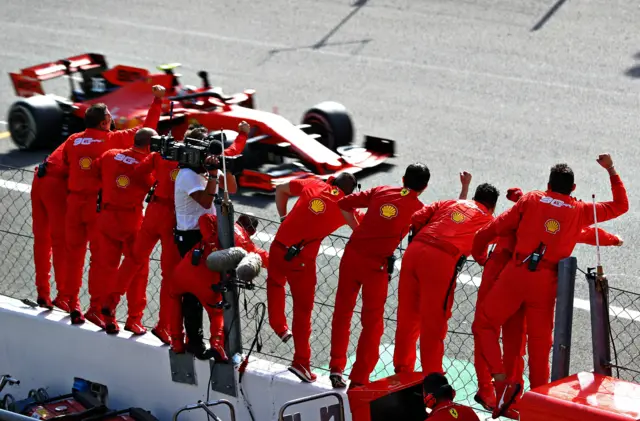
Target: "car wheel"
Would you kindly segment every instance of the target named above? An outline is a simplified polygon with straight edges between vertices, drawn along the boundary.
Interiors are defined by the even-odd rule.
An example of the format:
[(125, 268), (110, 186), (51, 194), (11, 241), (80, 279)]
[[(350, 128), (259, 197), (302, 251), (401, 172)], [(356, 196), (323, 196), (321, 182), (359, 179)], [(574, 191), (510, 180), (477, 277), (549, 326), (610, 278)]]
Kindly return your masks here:
[(351, 118), (346, 109), (342, 104), (330, 101), (326, 101), (316, 105), (304, 113), (302, 120), (302, 124), (306, 124), (312, 127), (304, 129), (306, 133), (319, 135), (317, 140), (326, 147), (334, 151), (339, 147), (348, 145), (352, 143), (354, 132)]
[(61, 132), (64, 113), (55, 100), (47, 96), (38, 95), (18, 100), (10, 107), (7, 120), (9, 131), (13, 141), (20, 150), (33, 150), (41, 148), (49, 144), (52, 140), (57, 139)]
[(5, 410), (10, 412), (14, 412), (15, 410), (15, 403), (16, 401), (14, 397), (10, 394), (6, 394), (0, 403), (0, 407)]

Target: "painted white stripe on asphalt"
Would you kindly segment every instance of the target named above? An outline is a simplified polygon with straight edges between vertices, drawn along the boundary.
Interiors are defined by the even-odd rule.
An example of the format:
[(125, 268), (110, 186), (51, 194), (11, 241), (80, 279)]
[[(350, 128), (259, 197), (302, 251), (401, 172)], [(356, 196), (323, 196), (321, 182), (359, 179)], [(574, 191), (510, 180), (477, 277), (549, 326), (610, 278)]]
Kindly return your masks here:
[[(640, 322), (640, 311), (631, 310), (615, 306), (610, 306), (610, 315), (619, 318)], [(0, 188), (5, 188), (11, 190), (28, 193), (32, 190), (30, 185), (0, 179)], [(344, 250), (336, 247), (321, 245), (318, 255), (333, 256), (341, 257)], [(461, 274), (458, 278), (459, 282), (465, 285), (473, 285), (476, 287), (480, 287), (481, 277), (473, 277), (466, 274)], [(574, 308), (590, 312), (590, 308), (589, 301), (584, 299), (574, 298)], [(263, 243), (270, 243), (274, 240), (274, 235), (262, 232), (254, 234), (254, 238)], [(398, 271), (401, 269), (401, 258), (395, 262), (395, 266)]]
[(26, 184), (18, 183), (11, 181), (4, 180), (0, 179), (0, 187), (8, 189), (25, 193), (29, 193), (31, 190), (31, 186)]

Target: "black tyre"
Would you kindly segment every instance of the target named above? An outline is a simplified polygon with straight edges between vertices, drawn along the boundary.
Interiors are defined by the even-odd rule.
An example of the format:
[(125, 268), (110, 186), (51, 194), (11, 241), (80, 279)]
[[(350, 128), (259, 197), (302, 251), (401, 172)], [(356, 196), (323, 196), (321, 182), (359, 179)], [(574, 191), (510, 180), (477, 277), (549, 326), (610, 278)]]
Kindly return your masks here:
[(14, 412), (15, 410), (15, 405), (16, 401), (14, 397), (10, 394), (6, 394), (0, 403), (0, 408), (10, 412)]
[(342, 104), (330, 101), (326, 101), (316, 105), (304, 113), (302, 120), (302, 124), (307, 124), (312, 127), (304, 129), (306, 133), (320, 135), (317, 139), (321, 144), (336, 152), (338, 147), (350, 145), (353, 141), (354, 131), (351, 118), (346, 109)]
[(52, 141), (57, 141), (61, 133), (64, 113), (56, 101), (50, 97), (41, 95), (18, 100), (9, 109), (7, 121), (9, 130), (13, 141), (20, 150), (35, 150), (50, 145)]

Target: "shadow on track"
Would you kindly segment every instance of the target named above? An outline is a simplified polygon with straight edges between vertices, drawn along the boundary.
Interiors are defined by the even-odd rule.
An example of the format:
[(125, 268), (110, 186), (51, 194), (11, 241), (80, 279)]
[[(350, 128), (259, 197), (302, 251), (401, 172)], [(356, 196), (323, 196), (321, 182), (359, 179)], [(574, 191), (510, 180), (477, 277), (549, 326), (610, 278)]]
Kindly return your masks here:
[(269, 50), (267, 57), (258, 64), (259, 66), (264, 64), (270, 60), (275, 55), (279, 53), (286, 52), (303, 50), (307, 49), (316, 50), (329, 46), (336, 46), (353, 44), (359, 46), (351, 53), (356, 56), (372, 39), (369, 38), (360, 40), (330, 43), (326, 42), (335, 34), (355, 15), (359, 12), (361, 8), (365, 6), (369, 0), (358, 0), (351, 6), (355, 8), (348, 14), (336, 25), (320, 39), (316, 43), (309, 45)]
[(558, 0), (540, 20), (531, 28), (531, 32), (537, 31), (543, 27), (547, 22), (560, 8), (567, 0)]

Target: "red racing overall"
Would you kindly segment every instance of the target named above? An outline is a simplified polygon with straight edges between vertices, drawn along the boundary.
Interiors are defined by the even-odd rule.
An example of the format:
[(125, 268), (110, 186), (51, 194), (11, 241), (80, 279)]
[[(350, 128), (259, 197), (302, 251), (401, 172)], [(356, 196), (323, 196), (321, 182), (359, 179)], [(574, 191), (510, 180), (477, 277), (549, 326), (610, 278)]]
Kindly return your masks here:
[[(98, 303), (100, 310), (104, 306), (108, 292), (115, 288), (118, 270), (122, 256), (128, 257), (132, 256), (134, 244), (142, 223), (142, 211), (144, 198), (154, 181), (150, 173), (141, 177), (136, 175), (136, 168), (148, 154), (132, 148), (119, 150), (115, 149), (107, 151), (95, 161), (94, 170), (100, 175), (102, 184), (102, 207), (97, 219), (97, 232), (95, 237), (99, 253), (92, 261), (90, 269), (96, 271), (95, 282), (89, 285), (92, 302)], [(138, 271), (130, 289), (127, 291), (129, 307), (125, 329), (141, 335), (146, 332), (141, 322), (145, 305), (140, 306), (141, 301), (146, 305), (146, 299), (139, 299), (146, 296), (146, 286), (148, 275), (148, 261), (145, 270)], [(117, 333), (119, 329), (114, 316), (104, 316), (107, 333)]]
[[(96, 232), (97, 200), (101, 185), (100, 179), (92, 174), (93, 161), (110, 149), (118, 149), (132, 147), (135, 134), (142, 126), (133, 129), (114, 131), (106, 131), (95, 129), (88, 129), (69, 137), (63, 150), (63, 161), (69, 172), (69, 192), (65, 224), (67, 247), (68, 274), (64, 289), (58, 295), (62, 303), (67, 304), (73, 313), (72, 322), (80, 323), (84, 321), (79, 302), (79, 295), (82, 285), (83, 268), (88, 241), (92, 260), (98, 254), (95, 242), (91, 241)], [(160, 117), (162, 100), (155, 97), (143, 126), (148, 127), (155, 128)], [(93, 300), (87, 313), (93, 313), (99, 316), (101, 311), (100, 302)], [(89, 284), (95, 283), (95, 273), (89, 269)]]
[(416, 344), (419, 336), (422, 372), (428, 373), (437, 372), (443, 373), (442, 364), (444, 353), (444, 341), (453, 303), (456, 284), (456, 265), (461, 255), (468, 256), (475, 232), (492, 220), (493, 216), (484, 205), (472, 200), (447, 200), (436, 202), (415, 213), (412, 218), (413, 239), (404, 253), (399, 280), (398, 317), (395, 340), (394, 365), (396, 373), (414, 371), (416, 360)]
[[(31, 190), (32, 218), (32, 226), (34, 238), (34, 258), (38, 304), (44, 307), (53, 308), (50, 296), (51, 260), (53, 254), (53, 264), (58, 294), (65, 289), (65, 283), (67, 279), (67, 268), (65, 230), (64, 224), (66, 212), (68, 189), (68, 173), (63, 161), (64, 142), (45, 160), (44, 167), (45, 173), (42, 177), (38, 175), (38, 167), (36, 167)], [(61, 305), (63, 311), (69, 311), (68, 307), (57, 298), (54, 302)]]
[[(271, 327), (279, 336), (288, 329), (285, 307), (285, 285), (289, 283), (293, 300), (293, 317), (292, 330), (295, 349), (292, 366), (300, 370), (306, 370), (313, 382), (315, 378), (310, 371), (311, 347), (310, 349), (311, 322), (316, 284), (316, 260), (322, 240), (347, 222), (339, 209), (338, 202), (345, 195), (340, 189), (322, 180), (315, 178), (293, 179), (289, 184), (291, 194), (299, 198), (279, 228), (269, 250), (269, 262), (267, 280), (267, 293), (269, 321)], [(284, 259), (290, 246), (302, 246), (300, 253), (289, 261)]]
[[(524, 313), (524, 307), (521, 306), (517, 312), (507, 320), (501, 328), (505, 369), (509, 380), (524, 385), (524, 361), (526, 337), (526, 329)], [(478, 292), (475, 315), (472, 330), (475, 334), (477, 327), (478, 314), (487, 295), (494, 285), (499, 275), (511, 259), (516, 240), (514, 236), (499, 237), (495, 248), (491, 253), (484, 266), (481, 283)], [(479, 390), (483, 397), (490, 396), (495, 400), (491, 374), (487, 365), (481, 355), (481, 350), (477, 335), (474, 335), (474, 363), (478, 381)], [(613, 246), (619, 244), (620, 238), (602, 229), (598, 228), (599, 241), (601, 246)], [(595, 246), (595, 228), (590, 227), (583, 230), (578, 242)]]
[(342, 374), (347, 364), (347, 353), (349, 342), (351, 321), (359, 292), (362, 287), (362, 311), (361, 319), (362, 327), (356, 353), (356, 358), (350, 377), (352, 384), (366, 384), (379, 359), (380, 340), (384, 331), (384, 311), (388, 289), (387, 259), (391, 256), (409, 230), (412, 215), (424, 206), (415, 191), (401, 187), (381, 186), (362, 192), (350, 194), (338, 202), (339, 208), (350, 213), (357, 208), (368, 208), (361, 223), (353, 232), (341, 258), (338, 286), (332, 322), (330, 370), (332, 374)]
[[(513, 256), (490, 289), (476, 315), (475, 335), (480, 346), (480, 354), (488, 365), (490, 374), (506, 373), (499, 342), (500, 328), (523, 306), (527, 329), (531, 389), (546, 384), (549, 378), (549, 366), (548, 357), (552, 342), (553, 319), (557, 284), (557, 266), (559, 261), (570, 256), (584, 228), (594, 223), (594, 208), (592, 204), (579, 201), (567, 195), (552, 192), (534, 191), (524, 195), (515, 205), (477, 233), (473, 243), (473, 258), (482, 265), (486, 260), (487, 246), (498, 237), (515, 235), (516, 239)], [(614, 174), (611, 178), (613, 201), (596, 203), (596, 211), (598, 222), (610, 220), (628, 211), (628, 201), (625, 188), (619, 176)], [(528, 270), (528, 258), (541, 244), (547, 246), (542, 259), (534, 271)]]
[[(159, 311), (158, 322), (152, 332), (166, 344), (170, 343), (168, 328), (168, 290), (166, 285), (174, 269), (181, 259), (175, 242), (173, 232), (176, 223), (174, 197), (175, 180), (179, 170), (177, 162), (165, 160), (157, 153), (151, 153), (135, 168), (135, 176), (139, 177), (144, 174), (152, 174), (157, 183), (149, 204), (146, 209), (140, 230), (137, 236), (131, 254), (126, 256), (118, 271), (117, 279), (105, 305), (110, 313), (114, 313), (117, 306), (122, 296), (126, 293), (129, 309), (134, 309), (133, 314), (140, 313), (146, 308), (146, 290), (149, 276), (143, 276), (149, 272), (149, 258), (157, 242), (161, 241), (161, 252), (160, 263), (162, 280), (160, 287)], [(135, 279), (143, 284), (137, 285)]]

